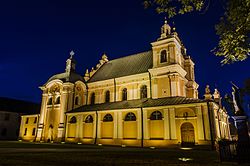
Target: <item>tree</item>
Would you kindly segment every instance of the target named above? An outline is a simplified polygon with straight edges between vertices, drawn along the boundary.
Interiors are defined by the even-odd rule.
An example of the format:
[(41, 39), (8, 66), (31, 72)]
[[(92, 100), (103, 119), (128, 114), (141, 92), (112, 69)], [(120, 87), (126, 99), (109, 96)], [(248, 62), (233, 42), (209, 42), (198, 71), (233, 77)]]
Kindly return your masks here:
[[(225, 9), (224, 16), (220, 18), (220, 22), (215, 27), (217, 36), (219, 34), (219, 44), (211, 51), (217, 56), (221, 56), (225, 58), (220, 62), (223, 64), (230, 64), (238, 61), (242, 61), (247, 59), (250, 55), (250, 0), (228, 0), (225, 2)], [(144, 0), (144, 5), (146, 8), (150, 7), (154, 7), (158, 13), (165, 13), (170, 18), (174, 17), (174, 16), (183, 14), (195, 11), (207, 10), (209, 5), (205, 5), (206, 0)]]

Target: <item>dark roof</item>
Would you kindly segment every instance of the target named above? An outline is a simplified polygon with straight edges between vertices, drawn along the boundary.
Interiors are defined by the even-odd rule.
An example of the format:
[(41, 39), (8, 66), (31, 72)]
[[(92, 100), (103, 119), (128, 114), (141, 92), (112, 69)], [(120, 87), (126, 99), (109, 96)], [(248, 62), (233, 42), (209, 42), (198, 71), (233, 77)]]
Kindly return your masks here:
[(146, 51), (148, 52), (144, 52), (128, 56), (116, 59), (109, 61), (102, 66), (90, 79), (88, 82), (92, 82), (104, 80), (121, 77), (131, 75), (143, 73), (148, 71), (148, 69), (152, 68), (153, 64), (153, 62), (152, 51)]
[(80, 75), (76, 73), (72, 72), (69, 73), (65, 72), (66, 73), (62, 73), (54, 75), (51, 77), (49, 79), (46, 83), (50, 82), (50, 81), (58, 79), (63, 81), (64, 82), (71, 82), (73, 83), (79, 80), (83, 81), (84, 83), (84, 78)]
[(0, 111), (15, 112), (15, 113), (28, 114), (39, 114), (40, 110), (40, 104), (35, 103), (31, 102), (25, 101), (14, 99), (7, 98), (3, 97), (0, 97)]
[(198, 103), (205, 102), (204, 100), (191, 98), (181, 97), (165, 97), (167, 98), (151, 99), (143, 99), (131, 100), (115, 102), (106, 103), (91, 105), (85, 105), (78, 108), (72, 110), (66, 113), (83, 112), (100, 110), (107, 110), (122, 109), (126, 109), (146, 107), (154, 107), (159, 106), (176, 105), (183, 104)]

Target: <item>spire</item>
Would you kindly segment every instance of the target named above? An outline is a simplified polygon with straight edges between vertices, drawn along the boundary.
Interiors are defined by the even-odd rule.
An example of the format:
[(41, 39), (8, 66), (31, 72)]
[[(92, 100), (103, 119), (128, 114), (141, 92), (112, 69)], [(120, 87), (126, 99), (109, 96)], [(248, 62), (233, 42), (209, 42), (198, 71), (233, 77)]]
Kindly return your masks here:
[(161, 35), (160, 39), (166, 38), (168, 34), (169, 36), (171, 33), (171, 28), (167, 22), (167, 20), (165, 16), (163, 27), (162, 25), (161, 30)]
[(67, 59), (66, 63), (66, 67), (65, 71), (66, 73), (75, 72), (76, 61), (73, 59), (73, 57), (75, 54), (73, 50), (70, 52), (70, 58)]

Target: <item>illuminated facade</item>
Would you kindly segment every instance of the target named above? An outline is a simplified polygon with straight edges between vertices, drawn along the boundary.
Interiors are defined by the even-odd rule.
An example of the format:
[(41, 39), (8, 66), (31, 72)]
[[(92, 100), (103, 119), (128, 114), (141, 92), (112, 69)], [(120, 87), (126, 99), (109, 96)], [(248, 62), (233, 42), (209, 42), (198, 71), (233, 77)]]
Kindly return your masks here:
[[(23, 116), (20, 132), (20, 138), (24, 140), (66, 142), (79, 142), (89, 144), (101, 144), (116, 145), (139, 146), (147, 147), (151, 146), (162, 147), (174, 146), (182, 144), (209, 145), (219, 138), (229, 138), (228, 114), (214, 101), (209, 93), (206, 94), (207, 100), (198, 99), (198, 85), (195, 81), (194, 67), (194, 63), (190, 57), (186, 54), (186, 50), (179, 38), (177, 33), (165, 22), (161, 29), (161, 34), (157, 41), (151, 43), (152, 50), (109, 61), (107, 56), (104, 54), (98, 64), (89, 73), (88, 69), (83, 77), (75, 72), (75, 62), (73, 58), (73, 52), (71, 52), (71, 56), (66, 62), (66, 69), (64, 73), (58, 74), (52, 77), (40, 88), (43, 92), (42, 97), (41, 111), (38, 117), (36, 134), (32, 137), (22, 134), (29, 126), (24, 123), (28, 116)], [(214, 94), (214, 99), (219, 99), (218, 94)]]

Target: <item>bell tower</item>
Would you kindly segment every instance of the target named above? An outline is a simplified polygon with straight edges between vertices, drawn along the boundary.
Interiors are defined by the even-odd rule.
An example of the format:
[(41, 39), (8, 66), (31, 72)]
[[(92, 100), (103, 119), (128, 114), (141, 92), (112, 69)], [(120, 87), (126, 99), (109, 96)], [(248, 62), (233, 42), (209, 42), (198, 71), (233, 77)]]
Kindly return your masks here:
[[(152, 47), (153, 59), (153, 68), (149, 70), (151, 74), (153, 82), (152, 95), (153, 98), (169, 97), (174, 96), (178, 96), (197, 98), (197, 96), (193, 94), (198, 87), (194, 80), (194, 64), (190, 58), (186, 53), (186, 49), (182, 43), (175, 28), (171, 28), (165, 17), (164, 23), (161, 28), (161, 33), (159, 38), (155, 41), (151, 43)], [(188, 92), (188, 97), (187, 95), (187, 83), (189, 88)]]

